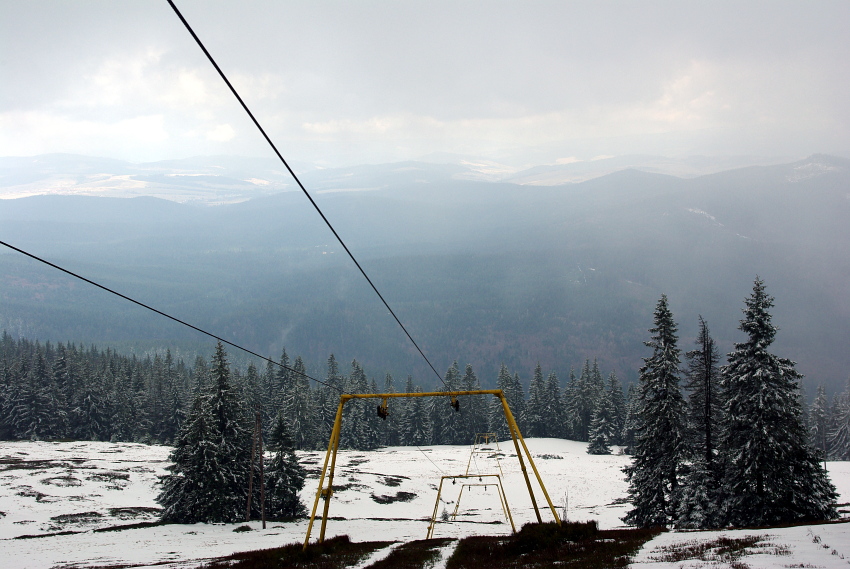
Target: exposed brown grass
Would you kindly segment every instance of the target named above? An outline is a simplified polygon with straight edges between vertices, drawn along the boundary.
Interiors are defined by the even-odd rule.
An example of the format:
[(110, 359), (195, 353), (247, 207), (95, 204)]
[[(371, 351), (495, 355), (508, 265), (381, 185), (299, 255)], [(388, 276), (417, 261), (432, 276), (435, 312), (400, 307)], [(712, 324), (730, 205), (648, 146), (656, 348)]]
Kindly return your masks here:
[(664, 547), (659, 549), (659, 554), (653, 558), (658, 561), (679, 563), (688, 560), (698, 560), (710, 562), (720, 562), (726, 564), (733, 569), (746, 569), (750, 566), (740, 560), (745, 556), (758, 553), (773, 555), (787, 555), (791, 552), (788, 547), (771, 543), (773, 536), (767, 535), (749, 535), (736, 538), (721, 536), (712, 541), (691, 541)]
[(631, 558), (644, 543), (658, 534), (660, 530), (615, 530), (599, 531), (595, 522), (581, 523), (564, 523), (561, 527), (554, 523), (538, 524), (526, 524), (516, 535), (503, 537), (477, 536), (463, 539), (447, 563), (447, 569), (461, 569), (546, 568), (554, 566), (576, 569), (602, 569), (627, 567)]
[[(545, 524), (526, 524), (517, 534), (509, 536), (478, 536), (462, 539), (447, 563), (447, 569), (549, 568), (555, 566), (573, 569), (602, 569), (627, 567), (631, 558), (644, 543), (658, 534), (660, 530), (614, 530), (600, 531), (594, 522), (583, 523)], [(310, 545), (305, 553), (299, 543), (279, 548), (233, 554), (206, 564), (203, 569), (341, 569), (355, 565), (380, 548), (389, 546), (391, 542), (352, 543), (347, 536), (340, 536), (320, 544)], [(452, 539), (433, 539), (408, 542), (394, 549), (387, 557), (370, 565), (368, 569), (427, 569), (439, 559), (440, 549), (451, 543)]]
[(440, 549), (450, 543), (452, 539), (445, 538), (443, 539), (419, 540), (406, 543), (395, 549), (385, 558), (369, 566), (369, 569), (420, 569), (432, 566), (440, 558)]
[(342, 569), (356, 564), (378, 549), (389, 546), (392, 542), (351, 542), (348, 536), (337, 536), (322, 543), (309, 545), (306, 551), (303, 551), (303, 544), (292, 544), (277, 548), (237, 553), (214, 561), (201, 566), (206, 569)]

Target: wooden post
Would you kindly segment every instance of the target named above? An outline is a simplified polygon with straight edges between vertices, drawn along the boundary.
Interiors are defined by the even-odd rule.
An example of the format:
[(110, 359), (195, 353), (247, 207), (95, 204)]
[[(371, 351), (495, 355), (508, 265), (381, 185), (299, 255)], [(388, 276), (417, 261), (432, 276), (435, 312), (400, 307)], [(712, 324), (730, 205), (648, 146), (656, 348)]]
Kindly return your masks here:
[[(255, 460), (257, 443), (257, 420), (255, 420), (254, 430), (252, 440), (252, 445), (251, 456), (249, 466), (248, 494), (247, 499), (245, 522), (251, 521), (250, 520), (253, 486), (253, 477)], [(259, 412), (256, 416), (259, 417)]]
[(262, 436), (262, 420), (260, 412), (257, 412), (256, 418), (259, 436), (260, 473), (261, 489), (261, 511), (262, 529), (266, 529), (265, 504), (265, 490), (264, 467), (263, 434)]

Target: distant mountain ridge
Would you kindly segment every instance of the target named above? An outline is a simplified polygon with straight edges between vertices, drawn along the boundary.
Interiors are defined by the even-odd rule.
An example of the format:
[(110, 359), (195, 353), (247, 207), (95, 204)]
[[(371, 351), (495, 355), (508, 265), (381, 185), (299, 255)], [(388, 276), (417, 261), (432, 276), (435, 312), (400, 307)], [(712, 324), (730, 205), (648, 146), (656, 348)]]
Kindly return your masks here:
[[(211, 205), (235, 203), (280, 192), (298, 190), (286, 168), (276, 159), (227, 156), (208, 156), (143, 163), (69, 154), (48, 154), (30, 157), (0, 157), (0, 199), (12, 199), (37, 195), (82, 195), (108, 197), (130, 197), (151, 196), (178, 202)], [(682, 177), (692, 177), (749, 165), (775, 163), (777, 159), (750, 157), (702, 157), (670, 158), (637, 155), (613, 157), (551, 165), (543, 165), (523, 169), (471, 157), (447, 156), (416, 161), (334, 168), (321, 168), (304, 164), (292, 165), (311, 191), (323, 192), (380, 190), (394, 184), (414, 181), (431, 182), (449, 179), (513, 183), (521, 185), (547, 186), (581, 182), (626, 169), (633, 169)]]

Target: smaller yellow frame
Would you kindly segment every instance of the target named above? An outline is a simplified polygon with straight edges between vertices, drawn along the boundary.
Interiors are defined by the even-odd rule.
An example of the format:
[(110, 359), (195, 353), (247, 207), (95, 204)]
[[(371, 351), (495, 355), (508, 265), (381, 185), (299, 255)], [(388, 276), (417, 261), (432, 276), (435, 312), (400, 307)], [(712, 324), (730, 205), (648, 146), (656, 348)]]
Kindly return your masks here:
[[(496, 486), (499, 496), (501, 505), (506, 518), (510, 522), (513, 532), (515, 533), (515, 526), (513, 520), (503, 487), (500, 475), (496, 474), (477, 474), (473, 475), (465, 474), (467, 475), (442, 476), (441, 479), (430, 524), (429, 525), (426, 539), (432, 539), (437, 520), (437, 515), (443, 484), (446, 479), (479, 479), (480, 483), (463, 483), (455, 505), (455, 509), (451, 515), (452, 519), (456, 519), (462, 495), (465, 488), (470, 487), (477, 487), (484, 486), (486, 491), (486, 486)], [(496, 478), (496, 483), (485, 483), (481, 482), (483, 478)]]

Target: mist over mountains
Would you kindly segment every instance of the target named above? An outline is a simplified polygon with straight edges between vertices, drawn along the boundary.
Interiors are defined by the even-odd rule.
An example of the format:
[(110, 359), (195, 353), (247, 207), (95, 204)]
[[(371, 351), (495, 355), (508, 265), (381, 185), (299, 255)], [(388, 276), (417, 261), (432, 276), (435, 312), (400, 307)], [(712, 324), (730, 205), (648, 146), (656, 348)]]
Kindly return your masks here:
[[(588, 164), (499, 173), (495, 166), (472, 162), (412, 162), (323, 170), (303, 169), (305, 185), (440, 372), (456, 360), (472, 363), (483, 383), (491, 385), (502, 362), (527, 380), (537, 362), (563, 379), (586, 358), (599, 358), (602, 369), (632, 380), (637, 374), (657, 298), (666, 292), (680, 331), (681, 348), (690, 350), (701, 313), (724, 353), (744, 337), (737, 329), (744, 300), (758, 274), (776, 298), (777, 354), (796, 360), (808, 384), (843, 385), (850, 368), (850, 299), (846, 293), (850, 270), (850, 160), (820, 155), (789, 164), (754, 166), (701, 175), (718, 165), (692, 165), (688, 179), (630, 168), (569, 185), (551, 182), (588, 176)], [(427, 385), (430, 372), (306, 200), (279, 165), (259, 160), (207, 158), (144, 166), (92, 158), (53, 155), (33, 158), (0, 159), (0, 194), (25, 198), (0, 200), (0, 239), (257, 351), (277, 358), (282, 347), (303, 357), (313, 373), (323, 374), (322, 364), (331, 352), (342, 362), (357, 358), (371, 376), (411, 374)], [(0, 328), (40, 340), (90, 342), (140, 351), (170, 347), (188, 354), (210, 349), (210, 340), (8, 250), (0, 252)], [(134, 196), (129, 199), (56, 193)]]

